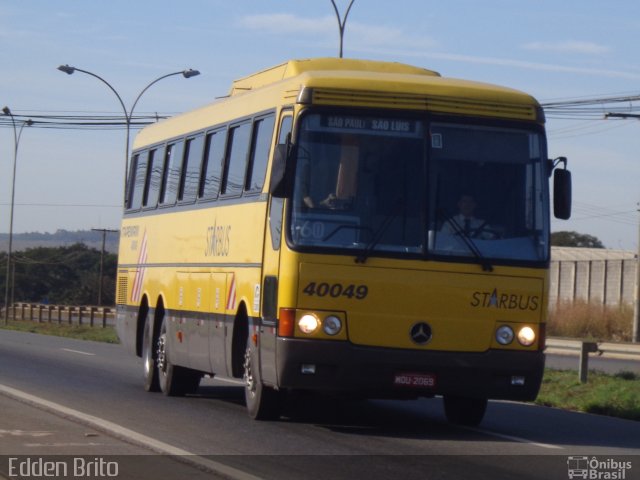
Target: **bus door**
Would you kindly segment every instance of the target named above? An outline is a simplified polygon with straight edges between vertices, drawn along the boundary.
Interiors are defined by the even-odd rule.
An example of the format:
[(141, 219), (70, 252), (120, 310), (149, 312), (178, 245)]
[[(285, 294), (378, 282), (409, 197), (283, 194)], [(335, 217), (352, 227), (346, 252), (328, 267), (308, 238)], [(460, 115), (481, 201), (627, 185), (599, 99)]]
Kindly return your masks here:
[[(279, 275), (279, 268), (281, 245), (282, 241), (283, 199), (271, 197), (268, 208), (268, 215), (265, 232), (261, 293), (261, 302), (262, 321), (259, 337), (259, 347), (262, 379), (268, 383), (277, 384), (276, 367), (277, 302)], [(278, 138), (278, 143), (282, 144), (286, 142), (287, 135), (291, 132), (293, 116), (291, 111), (284, 111), (281, 116)]]

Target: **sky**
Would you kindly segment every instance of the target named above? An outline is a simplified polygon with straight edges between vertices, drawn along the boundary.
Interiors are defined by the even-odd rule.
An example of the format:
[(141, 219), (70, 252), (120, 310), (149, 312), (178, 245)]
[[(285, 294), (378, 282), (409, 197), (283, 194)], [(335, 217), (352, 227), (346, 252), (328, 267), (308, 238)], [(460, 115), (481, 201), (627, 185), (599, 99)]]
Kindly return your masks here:
[[(227, 94), (232, 80), (294, 58), (338, 56), (338, 24), (330, 0), (108, 0), (0, 0), (0, 104), (18, 115), (65, 114), (122, 114), (122, 109), (115, 95), (99, 80), (78, 72), (69, 76), (56, 69), (65, 63), (100, 75), (116, 89), (128, 110), (144, 86), (162, 75), (193, 67), (202, 75), (188, 79), (178, 75), (161, 80), (142, 95), (134, 113), (170, 115), (196, 108)], [(488, 82), (525, 91), (544, 103), (574, 99), (640, 95), (640, 3), (636, 0), (401, 0), (355, 0), (345, 26), (344, 57), (403, 62), (434, 70), (445, 76)], [(118, 229), (122, 211), (125, 130), (69, 130), (24, 127), (19, 145), (15, 196), (14, 233), (99, 228)], [(640, 186), (640, 119), (604, 119), (605, 107), (590, 118), (559, 119), (547, 112), (549, 157), (567, 156), (573, 176), (574, 211), (571, 221), (552, 220), (552, 231), (569, 230), (596, 236), (610, 249), (638, 250)], [(0, 128), (0, 233), (9, 231), (9, 212), (14, 145), (12, 128)], [(349, 0), (336, 0), (339, 10), (344, 14)], [(639, 102), (628, 104), (629, 112), (638, 112)]]

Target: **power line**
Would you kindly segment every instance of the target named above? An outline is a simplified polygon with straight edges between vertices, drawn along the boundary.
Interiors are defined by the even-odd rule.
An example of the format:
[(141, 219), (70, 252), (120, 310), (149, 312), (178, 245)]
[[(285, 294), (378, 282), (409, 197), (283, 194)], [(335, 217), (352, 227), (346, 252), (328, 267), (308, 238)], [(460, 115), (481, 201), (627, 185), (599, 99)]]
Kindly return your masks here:
[(541, 103), (547, 118), (554, 119), (561, 119), (602, 120), (607, 113), (633, 114), (635, 112), (640, 112), (640, 95), (636, 94), (634, 95), (621, 95), (597, 97), (585, 97), (547, 102)]
[[(81, 204), (59, 203), (15, 203), (16, 206), (39, 207), (64, 207), (87, 208), (123, 208), (123, 204)], [(11, 203), (0, 203), (0, 206), (9, 206)]]
[[(127, 120), (121, 115), (106, 113), (76, 112), (55, 112), (15, 111), (13, 117), (16, 121), (20, 122), (33, 121), (31, 128), (59, 129), (78, 130), (121, 130), (127, 128)], [(154, 112), (156, 113), (141, 113), (132, 117), (129, 124), (131, 128), (141, 128), (147, 125), (154, 123), (171, 116), (173, 114)], [(10, 119), (0, 115), (0, 127), (13, 128), (13, 123)]]
[(579, 215), (572, 218), (572, 219), (577, 221), (581, 220), (596, 219), (624, 225), (636, 226), (636, 210), (615, 210), (610, 207), (604, 207), (587, 203), (579, 202), (574, 202), (574, 212)]

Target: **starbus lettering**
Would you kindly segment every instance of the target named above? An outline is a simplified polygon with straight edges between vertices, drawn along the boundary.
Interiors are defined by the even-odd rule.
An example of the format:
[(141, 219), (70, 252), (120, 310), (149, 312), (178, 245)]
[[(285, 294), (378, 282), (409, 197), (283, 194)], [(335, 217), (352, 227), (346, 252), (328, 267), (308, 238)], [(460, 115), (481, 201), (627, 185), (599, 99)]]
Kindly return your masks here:
[(216, 221), (213, 226), (208, 227), (206, 236), (207, 242), (205, 250), (205, 257), (215, 256), (219, 257), (224, 256), (228, 256), (230, 245), (230, 235), (231, 225), (218, 226)]
[(511, 310), (527, 310), (534, 311), (538, 309), (540, 304), (540, 296), (516, 294), (505, 292), (498, 292), (497, 288), (490, 292), (483, 292), (477, 291), (472, 294), (471, 306), (477, 308), (493, 308)]

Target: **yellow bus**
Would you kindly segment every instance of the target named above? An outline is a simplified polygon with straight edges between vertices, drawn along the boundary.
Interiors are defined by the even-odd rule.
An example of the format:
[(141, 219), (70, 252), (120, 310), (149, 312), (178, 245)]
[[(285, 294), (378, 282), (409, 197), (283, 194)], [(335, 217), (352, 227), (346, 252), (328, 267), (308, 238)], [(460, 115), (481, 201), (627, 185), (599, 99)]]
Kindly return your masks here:
[(537, 394), (543, 373), (550, 234), (550, 177), (554, 169), (554, 204), (556, 217), (570, 217), (570, 178), (565, 159), (547, 160), (543, 108), (530, 96), (508, 88), (442, 77), (434, 71), (397, 63), (332, 58), (291, 61), (233, 82), (229, 95), (206, 106), (144, 128), (135, 140), (121, 232), (117, 284), (117, 329), (123, 345), (143, 359), (145, 390), (180, 396), (195, 391), (204, 374), (243, 385), (249, 416), (258, 419), (278, 418), (284, 396), (297, 390), (373, 398), (443, 397), (446, 416), (452, 423), (479, 424), (489, 399), (532, 400)]

